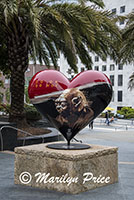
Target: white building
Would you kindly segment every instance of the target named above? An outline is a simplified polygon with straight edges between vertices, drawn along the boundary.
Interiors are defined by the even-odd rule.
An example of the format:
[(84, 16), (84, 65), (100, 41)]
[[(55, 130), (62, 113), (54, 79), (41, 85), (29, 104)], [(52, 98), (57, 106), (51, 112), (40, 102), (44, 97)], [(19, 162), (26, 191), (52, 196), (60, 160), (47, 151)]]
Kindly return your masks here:
[[(134, 91), (129, 91), (128, 88), (128, 84), (130, 75), (134, 72), (134, 65), (124, 65), (120, 64), (116, 65), (109, 57), (104, 63), (98, 56), (93, 56), (93, 68), (94, 70), (98, 70), (104, 72), (110, 79), (112, 83), (113, 87), (113, 98), (109, 106), (114, 108), (115, 112), (125, 106), (132, 107), (134, 108)], [(104, 0), (105, 5), (107, 10), (112, 10), (115, 14), (120, 15), (125, 15), (133, 11), (134, 11), (134, 6), (133, 2), (134, 0), (119, 0), (121, 1), (113, 0)], [(69, 70), (69, 67), (63, 56), (61, 56), (60, 63), (60, 70), (69, 78), (71, 78), (74, 74)], [(84, 66), (79, 60), (78, 65), (79, 68), (78, 71), (79, 72), (83, 71), (84, 67)], [(123, 21), (119, 23), (120, 28), (123, 28), (125, 25), (125, 21), (124, 23)]]

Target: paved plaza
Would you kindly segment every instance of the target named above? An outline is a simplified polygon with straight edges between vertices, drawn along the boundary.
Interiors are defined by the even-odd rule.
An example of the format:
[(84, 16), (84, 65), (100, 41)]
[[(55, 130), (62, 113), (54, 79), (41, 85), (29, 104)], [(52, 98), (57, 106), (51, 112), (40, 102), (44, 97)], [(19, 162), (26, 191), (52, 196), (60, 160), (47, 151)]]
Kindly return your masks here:
[(17, 199), (24, 200), (57, 200), (55, 199), (62, 200), (134, 200), (134, 123), (130, 120), (118, 120), (108, 126), (104, 123), (104, 119), (97, 118), (94, 123), (94, 128), (92, 131), (88, 126), (79, 133), (76, 137), (79, 141), (80, 140), (85, 143), (102, 145), (111, 146), (117, 146), (119, 149), (119, 181), (118, 183), (93, 190), (76, 195), (72, 195), (58, 192), (22, 186), (14, 185), (14, 154), (9, 152), (1, 152), (0, 155), (0, 200), (19, 200)]

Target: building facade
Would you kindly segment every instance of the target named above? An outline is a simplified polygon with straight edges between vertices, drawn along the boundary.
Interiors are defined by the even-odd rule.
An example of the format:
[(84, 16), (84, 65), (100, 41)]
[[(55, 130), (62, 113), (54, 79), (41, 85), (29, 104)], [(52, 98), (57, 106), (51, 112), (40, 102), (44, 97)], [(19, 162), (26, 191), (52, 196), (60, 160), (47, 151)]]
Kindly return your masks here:
[[(94, 55), (92, 55), (93, 65), (93, 70), (97, 70), (101, 71), (107, 75), (110, 79), (113, 86), (113, 97), (111, 102), (109, 106), (115, 109), (114, 111), (115, 113), (123, 107), (125, 106), (134, 108), (134, 93), (133, 89), (132, 91), (128, 90), (128, 84), (130, 75), (134, 72), (134, 65), (130, 64), (124, 65), (121, 64), (123, 63), (117, 64), (115, 64), (113, 60), (111, 58), (107, 58), (105, 62), (101, 60), (98, 56)], [(118, 1), (114, 0), (104, 0), (105, 6), (106, 9), (111, 11), (116, 15), (125, 15), (133, 11), (134, 13), (134, 7), (133, 0), (122, 0)], [(75, 74), (70, 70), (68, 65), (63, 56), (61, 56), (60, 63), (60, 69), (68, 78), (72, 78)], [(79, 61), (78, 62), (78, 72), (85, 70), (85, 68), (83, 64)], [(121, 21), (123, 22), (118, 22), (118, 24), (120, 28), (124, 28), (125, 24), (125, 21)]]

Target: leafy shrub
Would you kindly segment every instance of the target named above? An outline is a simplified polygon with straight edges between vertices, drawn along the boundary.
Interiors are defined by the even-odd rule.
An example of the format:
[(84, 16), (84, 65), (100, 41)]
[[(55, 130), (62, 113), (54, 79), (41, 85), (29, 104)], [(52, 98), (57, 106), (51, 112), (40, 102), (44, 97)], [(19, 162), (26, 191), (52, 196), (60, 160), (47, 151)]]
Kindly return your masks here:
[(9, 104), (5, 104), (1, 103), (0, 106), (0, 111), (6, 114), (9, 114), (10, 112), (10, 105)]
[(6, 97), (6, 101), (9, 103), (10, 103), (10, 97), (11, 99), (10, 93), (10, 89), (8, 87), (5, 92)]
[[(35, 107), (33, 106), (26, 105), (25, 107), (26, 117), (27, 120), (36, 120), (34, 121), (41, 119), (42, 118), (41, 114), (37, 111)], [(9, 114), (10, 112), (10, 105), (8, 104), (0, 104), (0, 112), (2, 112), (6, 114)]]
[(41, 119), (42, 117), (40, 113), (38, 112), (34, 106), (25, 106), (26, 118), (28, 120), (36, 120), (34, 121)]
[(118, 113), (125, 116), (126, 119), (134, 118), (134, 109), (129, 107), (124, 107), (119, 111), (116, 112)]
[(28, 93), (28, 88), (29, 87), (25, 86), (25, 102), (28, 104), (30, 104), (30, 101)]
[(134, 113), (127, 113), (125, 116), (126, 119), (129, 119), (134, 118)]
[(105, 113), (103, 111), (99, 116), (99, 117), (104, 118), (105, 118)]

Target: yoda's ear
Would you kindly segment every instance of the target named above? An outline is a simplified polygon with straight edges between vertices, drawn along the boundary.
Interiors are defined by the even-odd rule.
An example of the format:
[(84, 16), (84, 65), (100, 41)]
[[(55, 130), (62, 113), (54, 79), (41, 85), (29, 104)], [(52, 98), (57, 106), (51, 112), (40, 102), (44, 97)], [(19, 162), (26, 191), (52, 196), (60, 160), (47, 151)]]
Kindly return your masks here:
[(78, 112), (80, 112), (82, 110), (83, 106), (81, 105), (79, 106), (78, 107)]

